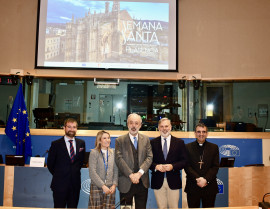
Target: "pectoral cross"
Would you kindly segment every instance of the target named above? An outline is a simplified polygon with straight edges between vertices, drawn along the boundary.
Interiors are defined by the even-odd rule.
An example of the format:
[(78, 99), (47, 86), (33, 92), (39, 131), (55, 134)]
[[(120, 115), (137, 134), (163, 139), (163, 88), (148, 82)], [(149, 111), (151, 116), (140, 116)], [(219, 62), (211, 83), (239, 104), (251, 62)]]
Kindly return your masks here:
[(200, 165), (200, 170), (202, 166), (202, 164), (203, 164), (205, 163), (201, 160), (203, 159), (200, 159), (200, 162), (198, 162)]

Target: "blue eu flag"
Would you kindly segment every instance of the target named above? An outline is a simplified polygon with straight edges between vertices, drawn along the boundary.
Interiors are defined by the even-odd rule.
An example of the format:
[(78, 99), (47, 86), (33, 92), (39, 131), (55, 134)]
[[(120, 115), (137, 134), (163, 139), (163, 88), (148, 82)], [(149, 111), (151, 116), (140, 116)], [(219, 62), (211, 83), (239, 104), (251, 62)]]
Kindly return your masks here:
[(31, 143), (31, 138), (29, 126), (29, 122), (28, 115), (24, 99), (22, 88), (22, 84), (20, 84), (17, 94), (10, 113), (6, 126), (5, 131), (6, 135), (16, 144), (16, 155), (24, 155), (26, 160), (28, 156), (32, 156)]

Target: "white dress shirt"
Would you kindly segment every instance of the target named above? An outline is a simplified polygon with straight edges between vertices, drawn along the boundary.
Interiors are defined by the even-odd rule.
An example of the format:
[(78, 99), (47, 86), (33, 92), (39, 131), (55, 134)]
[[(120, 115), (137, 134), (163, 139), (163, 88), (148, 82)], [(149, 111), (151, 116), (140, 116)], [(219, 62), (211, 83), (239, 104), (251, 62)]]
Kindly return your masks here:
[[(166, 136), (167, 148), (167, 154), (169, 152), (171, 139), (171, 135), (170, 134), (167, 138)], [(161, 136), (161, 140), (162, 150), (163, 150), (165, 140), (163, 139), (166, 137)]]
[(64, 141), (65, 139), (67, 149), (70, 156), (70, 144), (69, 140), (72, 140), (72, 142), (74, 150), (74, 154), (76, 155), (76, 147), (75, 138), (74, 137), (71, 139), (66, 136), (64, 136)]

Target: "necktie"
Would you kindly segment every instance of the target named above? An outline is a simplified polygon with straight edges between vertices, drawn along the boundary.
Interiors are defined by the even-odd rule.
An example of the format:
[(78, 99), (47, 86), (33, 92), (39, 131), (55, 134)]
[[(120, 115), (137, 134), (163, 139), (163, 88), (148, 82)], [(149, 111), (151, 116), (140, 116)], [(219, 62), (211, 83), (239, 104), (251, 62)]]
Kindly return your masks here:
[(166, 160), (167, 156), (167, 145), (166, 138), (164, 138), (164, 142), (165, 140), (163, 148), (164, 159)]
[(73, 140), (69, 140), (70, 144), (70, 156), (72, 164), (74, 162), (75, 152), (74, 154), (74, 149), (72, 141)]
[(138, 138), (134, 137), (134, 146), (137, 151), (137, 139)]

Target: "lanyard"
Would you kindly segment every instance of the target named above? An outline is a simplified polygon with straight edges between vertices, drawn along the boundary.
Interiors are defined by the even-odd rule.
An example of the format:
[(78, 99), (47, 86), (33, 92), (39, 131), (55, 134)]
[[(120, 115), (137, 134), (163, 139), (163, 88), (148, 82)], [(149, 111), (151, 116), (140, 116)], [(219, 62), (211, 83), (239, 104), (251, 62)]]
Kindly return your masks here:
[(107, 164), (105, 161), (102, 151), (101, 152), (104, 164), (105, 170), (106, 174), (107, 173), (108, 165), (108, 148), (107, 151)]

